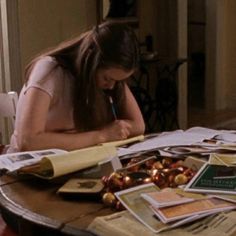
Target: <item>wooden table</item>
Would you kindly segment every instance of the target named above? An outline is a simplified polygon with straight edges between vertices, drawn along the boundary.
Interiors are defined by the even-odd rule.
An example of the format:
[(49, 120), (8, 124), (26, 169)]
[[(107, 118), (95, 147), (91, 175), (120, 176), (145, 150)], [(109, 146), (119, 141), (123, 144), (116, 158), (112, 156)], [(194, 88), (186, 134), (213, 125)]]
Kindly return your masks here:
[[(56, 193), (58, 189), (72, 176), (65, 176), (52, 181), (43, 180), (35, 177), (29, 176), (13, 177), (15, 176), (2, 175), (0, 178), (0, 208), (4, 216), (8, 215), (18, 227), (19, 235), (26, 236), (61, 236), (70, 235), (91, 236), (95, 234), (86, 230), (88, 225), (98, 216), (105, 216), (114, 213), (111, 209), (106, 207), (101, 203), (100, 198), (95, 200), (77, 196), (73, 198), (66, 199)], [(175, 229), (168, 235), (177, 235)], [(236, 231), (229, 236), (234, 236)], [(221, 233), (213, 236), (223, 235)], [(181, 235), (185, 235), (183, 231)]]
[(95, 235), (86, 230), (87, 227), (96, 216), (104, 216), (112, 213), (112, 210), (103, 206), (99, 199), (95, 200), (87, 200), (78, 196), (75, 198), (69, 200), (64, 198), (56, 193), (58, 188), (66, 181), (62, 179), (52, 182), (38, 179), (31, 177), (18, 178), (11, 176), (4, 175), (0, 177), (0, 204), (2, 213), (9, 213), (10, 217), (18, 224), (19, 235), (27, 236), (30, 235), (51, 235), (49, 236), (58, 235), (82, 235), (86, 236)]

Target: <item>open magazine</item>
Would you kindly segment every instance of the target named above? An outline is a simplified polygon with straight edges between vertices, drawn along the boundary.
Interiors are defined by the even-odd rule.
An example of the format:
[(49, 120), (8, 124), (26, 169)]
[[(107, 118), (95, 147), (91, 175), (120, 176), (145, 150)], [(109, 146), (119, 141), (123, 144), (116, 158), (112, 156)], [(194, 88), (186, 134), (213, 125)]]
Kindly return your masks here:
[(42, 151), (24, 152), (12, 154), (7, 154), (0, 157), (0, 163), (1, 169), (5, 169), (9, 171), (16, 171), (20, 174), (32, 174), (41, 178), (50, 179), (57, 177), (97, 165), (101, 162), (107, 161), (111, 159), (116, 156), (116, 148), (112, 146), (96, 146), (69, 152), (61, 150), (55, 149), (44, 150)]
[(48, 156), (62, 154), (66, 153), (68, 152), (60, 149), (48, 149), (46, 150), (41, 150), (33, 151), (21, 152), (9, 154), (5, 154), (0, 156), (0, 169), (4, 169), (9, 171), (12, 172), (17, 170), (25, 166), (33, 165), (34, 164), (39, 162), (44, 156)]
[(0, 155), (0, 169), (4, 169), (11, 172), (16, 170), (20, 173), (34, 174), (35, 175), (42, 178), (50, 179), (67, 174), (84, 169), (90, 167), (95, 166), (99, 163), (109, 161), (117, 156), (117, 152), (116, 147), (118, 146), (125, 145), (131, 142), (143, 141), (144, 136), (142, 135), (128, 139), (114, 142), (109, 142), (94, 146), (73, 151), (68, 152), (64, 150), (56, 149), (41, 150), (35, 151), (21, 152), (10, 154)]

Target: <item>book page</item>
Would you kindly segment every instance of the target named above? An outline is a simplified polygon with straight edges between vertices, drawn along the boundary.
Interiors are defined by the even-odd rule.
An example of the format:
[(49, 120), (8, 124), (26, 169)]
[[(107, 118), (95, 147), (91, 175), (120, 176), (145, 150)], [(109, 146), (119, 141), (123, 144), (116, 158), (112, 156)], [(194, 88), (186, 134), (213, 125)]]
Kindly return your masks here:
[(63, 150), (57, 149), (48, 149), (46, 150), (30, 151), (24, 152), (20, 152), (8, 154), (0, 155), (0, 169), (5, 169), (11, 172), (19, 169), (20, 168), (31, 165), (40, 161), (43, 157), (47, 155), (50, 155), (63, 154), (68, 152)]
[(213, 212), (214, 213), (222, 211), (236, 208), (236, 205), (230, 202), (221, 199), (213, 198), (207, 198), (209, 199), (204, 199), (200, 200), (175, 206), (166, 207), (164, 208), (157, 208), (153, 207), (158, 217), (165, 223), (166, 223), (195, 215), (203, 213), (209, 213)]
[(215, 139), (216, 139), (223, 142), (224, 144), (224, 142), (227, 143), (231, 143), (235, 145), (236, 145), (236, 133), (232, 133), (227, 132), (220, 134), (215, 137)]
[[(191, 217), (183, 218), (178, 221), (168, 223), (164, 223), (156, 217), (149, 203), (142, 198), (141, 195), (142, 194), (159, 190), (157, 186), (156, 186), (152, 183), (148, 184), (145, 184), (128, 189), (117, 192), (115, 194), (117, 197), (129, 212), (138, 220), (142, 223), (153, 232), (157, 233), (171, 229), (199, 219), (201, 218), (209, 215), (209, 213), (201, 214), (196, 214), (189, 216)], [(163, 232), (163, 235), (165, 235), (165, 232)], [(225, 204), (229, 204), (231, 203), (227, 203)]]
[(198, 220), (190, 224), (156, 234), (135, 219), (130, 213), (126, 211), (122, 211), (111, 215), (105, 216), (96, 217), (93, 222), (89, 225), (88, 230), (91, 231), (97, 235), (110, 236), (129, 236), (134, 235), (157, 236), (194, 236), (192, 235), (201, 236), (205, 235), (210, 236), (232, 236), (236, 235), (236, 226), (235, 222), (236, 216), (236, 211), (225, 212), (218, 214), (211, 215), (202, 219), (198, 219)]
[(112, 146), (116, 147), (125, 145), (136, 142), (139, 142), (144, 140), (144, 135), (141, 135), (133, 137), (127, 139), (116, 141), (103, 143), (100, 145), (105, 146)]
[(218, 130), (202, 127), (193, 127), (188, 129), (184, 132), (189, 133), (191, 133), (195, 135), (199, 135), (199, 137), (201, 137), (205, 139), (209, 139), (224, 132), (225, 131), (219, 130)]
[(145, 225), (151, 230), (154, 232), (158, 232), (162, 230), (167, 227), (167, 226), (154, 217), (154, 214), (150, 208), (148, 203), (142, 198), (140, 194), (142, 193), (154, 191), (158, 191), (158, 187), (152, 183), (150, 184), (146, 184), (117, 192), (115, 194), (116, 196), (131, 214), (135, 217)]
[(158, 191), (154, 192), (146, 193), (141, 194), (142, 197), (152, 205), (159, 208), (169, 206), (177, 205), (183, 203), (189, 202), (195, 200), (192, 198), (184, 197), (183, 195), (179, 194), (173, 190), (168, 190), (170, 191), (161, 190), (163, 191)]
[(161, 133), (151, 138), (144, 139), (142, 142), (135, 144), (132, 145), (127, 148), (118, 149), (118, 155), (121, 156), (143, 151), (152, 150), (159, 148), (174, 146), (183, 145), (191, 145), (202, 142), (206, 139), (208, 139), (212, 138), (216, 135), (222, 133), (222, 131), (210, 129), (199, 127), (195, 127), (185, 131), (181, 130), (177, 130), (168, 132)]
[(211, 164), (220, 165), (224, 165), (228, 167), (230, 166), (234, 166), (236, 163), (236, 154), (229, 154), (231, 155), (223, 154), (214, 154), (216, 153), (212, 154), (211, 155), (209, 159), (209, 163)]
[(226, 194), (217, 194), (218, 193), (211, 195), (211, 196), (221, 199), (231, 202), (236, 203), (236, 195)]
[(117, 155), (116, 148), (112, 146), (106, 146), (108, 147), (100, 146), (91, 147), (78, 150), (69, 152), (61, 155), (43, 157), (39, 164), (39, 168), (32, 173), (42, 178), (50, 179), (67, 174), (80, 170), (97, 165), (99, 162), (107, 160)]

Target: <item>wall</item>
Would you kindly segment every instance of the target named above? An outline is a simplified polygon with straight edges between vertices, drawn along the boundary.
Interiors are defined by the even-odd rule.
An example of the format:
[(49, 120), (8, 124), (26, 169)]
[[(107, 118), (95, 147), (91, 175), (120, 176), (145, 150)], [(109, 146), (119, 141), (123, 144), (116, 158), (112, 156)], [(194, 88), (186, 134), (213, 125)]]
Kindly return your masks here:
[(138, 12), (139, 20), (139, 30), (138, 35), (141, 42), (144, 42), (146, 36), (151, 34), (153, 36), (154, 50), (157, 50), (158, 45), (157, 44), (158, 41), (157, 36), (156, 18), (158, 6), (158, 1), (156, 0), (151, 0), (147, 1), (143, 0), (140, 0), (139, 3), (139, 14)]
[(235, 79), (236, 75), (236, 47), (235, 43), (236, 37), (235, 23), (236, 17), (236, 2), (233, 0), (207, 0), (207, 17), (206, 40), (207, 59), (206, 90), (206, 107), (207, 111), (236, 110), (236, 96), (235, 92), (236, 88), (236, 83)]
[(235, 28), (236, 16), (236, 1), (234, 0), (228, 0), (226, 6), (226, 12), (227, 10), (226, 19), (226, 27), (225, 31), (226, 37), (225, 53), (226, 61), (224, 73), (224, 77), (226, 85), (226, 104), (227, 108), (231, 108), (236, 110), (236, 32)]
[[(18, 2), (18, 10), (21, 59), (22, 75), (25, 66), (33, 56), (45, 49), (54, 45), (67, 38), (80, 33), (96, 23), (97, 18), (96, 9), (97, 0), (49, 0), (14, 0)], [(138, 35), (141, 42), (143, 42), (148, 34), (153, 34), (154, 49), (159, 53), (160, 57), (171, 57), (176, 58), (179, 54), (178, 43), (186, 44), (179, 36), (183, 27), (178, 22), (178, 4), (186, 1), (180, 0), (139, 0), (140, 4), (139, 13), (139, 22)], [(184, 86), (180, 86), (179, 90), (182, 94), (179, 108), (183, 109), (180, 113), (181, 117), (185, 117), (186, 109), (186, 95)], [(150, 74), (155, 76), (151, 78), (154, 84), (156, 80), (155, 72), (157, 67), (153, 66)], [(177, 27), (178, 23), (180, 27)]]
[(30, 60), (30, 59), (43, 50), (50, 47), (54, 46), (60, 42), (84, 31), (96, 23), (96, 1), (94, 0), (44, 0), (18, 0), (19, 14), (20, 42), (21, 56), (21, 62), (22, 72), (24, 71), (24, 67)]

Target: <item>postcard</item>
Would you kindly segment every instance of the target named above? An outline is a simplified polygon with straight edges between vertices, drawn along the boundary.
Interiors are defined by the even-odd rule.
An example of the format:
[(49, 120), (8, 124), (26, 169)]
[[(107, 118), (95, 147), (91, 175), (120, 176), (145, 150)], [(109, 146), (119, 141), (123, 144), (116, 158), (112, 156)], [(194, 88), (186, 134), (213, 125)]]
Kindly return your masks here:
[(120, 191), (115, 193), (116, 196), (131, 214), (135, 217), (150, 229), (154, 232), (159, 232), (165, 228), (166, 228), (166, 225), (159, 221), (155, 216), (155, 215), (149, 206), (149, 203), (142, 198), (141, 195), (142, 193), (146, 193), (155, 191), (159, 191), (159, 189), (155, 184), (151, 183), (149, 184), (142, 185), (132, 188), (128, 188), (130, 189)]
[(61, 187), (58, 189), (58, 193), (67, 194), (97, 194), (101, 192), (104, 187), (103, 183), (102, 183), (101, 179), (85, 179), (75, 178), (71, 178)]
[(178, 193), (171, 189), (166, 190), (158, 191), (148, 193), (144, 193), (140, 195), (153, 206), (158, 208), (163, 207), (176, 205), (188, 202), (195, 201), (193, 200), (195, 199), (186, 197)]
[(212, 197), (213, 198), (204, 199), (175, 206), (166, 207), (162, 208), (158, 208), (152, 207), (158, 217), (163, 223), (167, 223), (196, 215), (205, 214), (215, 213), (228, 210), (235, 209), (236, 205), (233, 203), (220, 199), (219, 199)]
[(231, 202), (236, 203), (236, 195), (230, 194), (215, 194), (211, 195), (211, 196), (225, 200)]
[(141, 194), (151, 192), (159, 191), (159, 188), (152, 183), (148, 184), (146, 184), (131, 188), (114, 193), (117, 197), (125, 207), (133, 216), (147, 227), (152, 231), (156, 233), (174, 228), (187, 223), (201, 218), (204, 217), (210, 214), (202, 214), (198, 215), (196, 214), (184, 219), (166, 224), (161, 221), (156, 215), (153, 211), (148, 202), (141, 197)]

